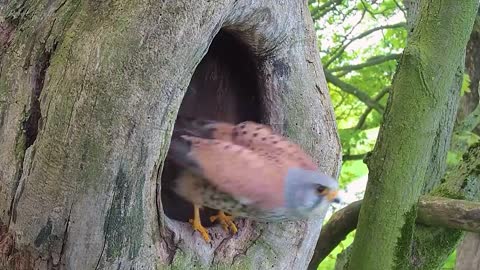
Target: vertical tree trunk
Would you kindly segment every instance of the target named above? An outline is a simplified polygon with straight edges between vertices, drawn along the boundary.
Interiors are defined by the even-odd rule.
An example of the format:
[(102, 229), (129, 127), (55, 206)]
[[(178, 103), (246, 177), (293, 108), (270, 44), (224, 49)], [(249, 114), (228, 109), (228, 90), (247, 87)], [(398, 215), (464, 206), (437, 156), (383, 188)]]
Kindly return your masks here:
[[(479, 88), (480, 74), (480, 17), (477, 11), (477, 15), (473, 30), (467, 45), (465, 69), (469, 76), (470, 80), (469, 92), (464, 95), (461, 100), (457, 117), (457, 122), (462, 122), (467, 117), (476, 109), (480, 108)], [(461, 243), (457, 249), (456, 266), (455, 270), (480, 270), (480, 235), (473, 233), (466, 233)], [(480, 126), (477, 126), (472, 132), (480, 136)]]
[[(470, 82), (469, 88), (469, 92), (465, 93), (460, 102), (459, 111), (456, 119), (460, 122), (476, 109), (479, 104), (480, 100), (479, 93), (480, 71), (480, 17), (478, 14), (479, 10), (477, 14), (475, 22), (472, 33), (470, 34), (470, 38), (467, 44), (466, 51), (465, 68), (466, 72), (469, 76)], [(480, 135), (480, 125), (473, 130), (478, 135)]]
[[(434, 170), (430, 166), (444, 161), (435, 157), (438, 145), (443, 145), (448, 140), (449, 134), (437, 137), (441, 125), (452, 123), (453, 116), (449, 120), (443, 112), (452, 110), (451, 104), (456, 105), (452, 100), (456, 99), (451, 90), (455, 82), (455, 75), (458, 71), (459, 61), (463, 57), (465, 45), (473, 23), (474, 15), (478, 7), (478, 1), (445, 1), (441, 3), (436, 1), (428, 0), (420, 2), (419, 18), (413, 29), (392, 86), (392, 91), (379, 137), (373, 153), (368, 159), (370, 175), (350, 259), (347, 263), (347, 269), (408, 269), (410, 263), (409, 256), (415, 225), (416, 203), (426, 183), (426, 177), (437, 175), (440, 170)], [(437, 55), (441, 50), (442, 56)]]
[[(470, 169), (465, 157), (461, 166), (450, 172), (448, 176), (442, 176), (445, 170), (447, 150), (451, 147), (450, 139), (453, 126), (453, 119), (462, 119), (465, 115), (475, 109), (467, 99), (476, 97), (478, 84), (478, 73), (475, 69), (477, 65), (475, 62), (478, 52), (473, 43), (476, 39), (475, 35), (477, 22), (475, 22), (472, 33), (466, 47), (465, 56), (465, 61), (461, 58), (459, 61), (458, 71), (455, 76), (455, 81), (450, 91), (452, 101), (445, 111), (448, 121), (441, 121), (437, 135), (436, 141), (445, 142), (445, 144), (437, 148), (438, 151), (432, 151), (432, 156), (441, 162), (439, 163), (432, 162), (429, 167), (429, 171), (434, 173), (426, 175), (424, 193), (428, 192), (432, 195), (453, 198), (461, 198), (469, 200), (478, 200), (478, 172)], [(439, 269), (456, 247), (463, 236), (463, 232), (457, 230), (453, 230), (417, 225), (415, 229), (409, 262), (410, 268), (419, 269)], [(474, 92), (467, 93), (461, 99), (459, 94), (463, 79), (463, 70), (466, 70), (471, 80), (470, 89)], [(463, 149), (456, 149), (456, 151), (467, 151), (468, 145), (462, 145)], [(475, 151), (471, 152), (475, 159), (480, 155)], [(456, 103), (460, 100), (460, 105), (458, 111)], [(456, 126), (457, 131), (465, 127)], [(470, 170), (470, 174), (465, 172)]]
[(457, 250), (457, 259), (455, 267), (455, 270), (480, 270), (480, 234), (474, 233), (466, 233), (464, 238)]
[(322, 223), (322, 217), (314, 217), (310, 220), (278, 224), (268, 224), (239, 221), (240, 233), (233, 238), (214, 228), (215, 237), (211, 246), (204, 243), (198, 235), (192, 233), (188, 223), (173, 220), (165, 216), (160, 197), (160, 177), (175, 118), (194, 72), (219, 30), (230, 33), (247, 46), (254, 56), (256, 78), (261, 99), (261, 119), (303, 145), (317, 160), (327, 173), (336, 175), (340, 164), (340, 148), (333, 113), (315, 43), (315, 36), (306, 3), (295, 1), (132, 1), (26, 0), (10, 2), (1, 8), (0, 29), (0, 223), (0, 266), (21, 269), (139, 269), (228, 267), (242, 269), (274, 268), (279, 269), (301, 269), (307, 266)]

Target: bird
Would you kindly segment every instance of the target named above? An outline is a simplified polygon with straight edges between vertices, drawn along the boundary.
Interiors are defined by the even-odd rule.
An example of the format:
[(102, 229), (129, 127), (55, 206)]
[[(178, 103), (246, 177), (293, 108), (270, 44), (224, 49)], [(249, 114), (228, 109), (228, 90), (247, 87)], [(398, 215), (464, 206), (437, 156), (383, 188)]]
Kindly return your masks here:
[(251, 121), (246, 121), (235, 124), (218, 121), (178, 116), (176, 125), (166, 157), (182, 169), (179, 175), (174, 181), (173, 192), (194, 205), (193, 219), (189, 220), (194, 230), (199, 232), (206, 242), (211, 241), (207, 229), (201, 224), (199, 209), (206, 207), (218, 210), (218, 214), (210, 217), (211, 222), (219, 222), (224, 229), (235, 234), (238, 229), (233, 221), (234, 217), (243, 217), (265, 222), (295, 220), (306, 218), (315, 213), (317, 209), (327, 206), (337, 198), (338, 184), (333, 177), (321, 172), (311, 157), (298, 145), (272, 130), (269, 126)]

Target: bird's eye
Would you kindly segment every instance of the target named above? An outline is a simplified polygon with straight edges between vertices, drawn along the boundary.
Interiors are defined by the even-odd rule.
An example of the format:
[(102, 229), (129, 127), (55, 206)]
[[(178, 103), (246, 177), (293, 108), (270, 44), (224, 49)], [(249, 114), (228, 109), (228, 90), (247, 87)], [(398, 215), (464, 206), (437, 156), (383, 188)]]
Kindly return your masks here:
[(323, 196), (328, 194), (328, 188), (324, 187), (326, 186), (319, 185), (316, 189), (316, 190), (318, 194)]

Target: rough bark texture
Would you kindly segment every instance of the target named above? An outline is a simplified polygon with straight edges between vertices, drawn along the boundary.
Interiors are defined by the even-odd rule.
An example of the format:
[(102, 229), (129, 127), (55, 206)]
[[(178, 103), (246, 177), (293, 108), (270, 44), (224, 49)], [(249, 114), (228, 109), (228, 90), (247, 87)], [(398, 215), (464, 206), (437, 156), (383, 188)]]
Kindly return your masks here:
[[(460, 72), (456, 75), (456, 83), (451, 90), (460, 103), (459, 108), (457, 112), (450, 110), (450, 117), (456, 117), (457, 121), (455, 128), (455, 133), (460, 134), (474, 130), (475, 124), (478, 120), (478, 110), (479, 106), (475, 112), (475, 98), (478, 105), (478, 85), (479, 75), (477, 70), (478, 62), (478, 46), (474, 45), (478, 38), (478, 11), (473, 28), (468, 42), (466, 48), (464, 65), (460, 60), (459, 70), (465, 70), (470, 78), (470, 93), (466, 93), (461, 99), (459, 93), (461, 83), (463, 78)], [(412, 254), (410, 260), (411, 264), (410, 268), (421, 269), (438, 269), (452, 252), (464, 234), (462, 232), (433, 227), (417, 226), (415, 230), (414, 241), (412, 247)], [(475, 196), (474, 190), (464, 189), (460, 188), (460, 182), (455, 185), (450, 185), (440, 184), (444, 188), (438, 189), (434, 187), (444, 181), (443, 173), (446, 163), (444, 162), (440, 164), (431, 163), (430, 167), (433, 172), (441, 172), (441, 174), (426, 176), (426, 182), (424, 192), (431, 192), (435, 196), (444, 196), (450, 198), (465, 198), (471, 200), (478, 200), (478, 195)], [(451, 146), (457, 151), (466, 151), (469, 146), (463, 142), (459, 146), (456, 140)], [(450, 143), (450, 135), (446, 136), (447, 144), (443, 148), (445, 151), (441, 152), (434, 156), (446, 157), (446, 151)], [(464, 169), (460, 168), (451, 172), (456, 175), (461, 174)], [(457, 106), (452, 106), (456, 111)], [(442, 170), (435, 169), (440, 167)], [(445, 125), (450, 128), (449, 124)], [(429, 256), (425, 256), (428, 252)], [(467, 118), (464, 117), (468, 114)]]
[[(469, 76), (470, 82), (469, 88), (469, 92), (465, 93), (460, 101), (459, 110), (457, 116), (457, 121), (461, 122), (467, 117), (476, 109), (478, 110), (480, 99), (479, 95), (480, 69), (480, 17), (478, 14), (480, 11), (477, 11), (477, 15), (473, 29), (466, 47), (465, 70)], [(480, 126), (474, 127), (473, 130), (477, 135), (480, 135)], [(478, 112), (476, 118), (479, 119)]]
[(424, 196), (419, 199), (416, 223), (436, 227), (441, 227), (473, 232), (480, 232), (480, 203), (462, 200), (449, 199), (445, 198), (430, 196)]
[(408, 34), (409, 35), (412, 33), (417, 22), (418, 14), (420, 10), (420, 0), (404, 0), (403, 3), (405, 7), (406, 13), (406, 19)]
[[(461, 124), (457, 127), (460, 132), (465, 131), (472, 131), (478, 135), (480, 135), (480, 100), (479, 96), (480, 92), (479, 86), (480, 76), (480, 21), (479, 10), (477, 13), (476, 21), (467, 46), (465, 66), (466, 72), (469, 76), (470, 80), (469, 92), (464, 95), (461, 99), (459, 109), (457, 116), (457, 121)], [(470, 233), (467, 232), (461, 243), (457, 248), (456, 269), (461, 270), (473, 270), (480, 269), (480, 234)]]
[[(417, 225), (414, 232), (413, 241), (410, 247), (411, 253), (408, 267), (411, 269), (439, 269), (448, 257), (454, 250), (463, 236), (463, 232), (458, 230), (436, 227)], [(463, 161), (458, 168), (450, 173), (442, 180), (442, 184), (436, 187), (429, 195), (440, 196), (449, 198), (473, 201), (480, 201), (480, 144), (474, 144), (463, 157)]]
[[(455, 75), (458, 71), (459, 61), (462, 57), (478, 6), (478, 1), (458, 1), (422, 1), (418, 21), (412, 32), (393, 83), (393, 89), (378, 140), (372, 155), (368, 159), (370, 174), (364, 201), (360, 214), (358, 226), (350, 260), (345, 267), (349, 269), (408, 269), (410, 248), (415, 224), (416, 203), (424, 187), (426, 178), (439, 173), (438, 169), (433, 170), (432, 165), (445, 161), (434, 157), (438, 154), (436, 145), (444, 145), (450, 134), (439, 136), (441, 124), (453, 122), (453, 117), (442, 112), (456, 109), (451, 107), (454, 97), (451, 89), (455, 82)], [(442, 58), (437, 53), (442, 51)]]
[(466, 233), (464, 238), (457, 250), (457, 254), (456, 261), (455, 270), (480, 270), (480, 233)]
[(217, 228), (212, 229), (214, 237), (213, 245), (206, 245), (197, 234), (193, 234), (188, 224), (165, 217), (159, 196), (161, 187), (159, 180), (176, 115), (194, 72), (215, 36), (221, 30), (230, 33), (252, 52), (261, 103), (261, 119), (301, 144), (313, 154), (327, 173), (336, 175), (340, 164), (340, 147), (329, 97), (317, 51), (310, 15), (305, 3), (297, 1), (255, 1), (251, 0), (197, 1), (132, 1), (27, 0), (9, 2), (7, 6), (1, 6), (0, 29), (0, 206), (2, 266), (20, 269), (160, 269), (166, 268), (185, 269), (229, 266), (240, 269), (303, 269), (309, 262), (323, 219), (316, 217), (306, 221), (277, 224), (261, 224), (249, 221), (239, 221), (239, 236), (230, 237)]

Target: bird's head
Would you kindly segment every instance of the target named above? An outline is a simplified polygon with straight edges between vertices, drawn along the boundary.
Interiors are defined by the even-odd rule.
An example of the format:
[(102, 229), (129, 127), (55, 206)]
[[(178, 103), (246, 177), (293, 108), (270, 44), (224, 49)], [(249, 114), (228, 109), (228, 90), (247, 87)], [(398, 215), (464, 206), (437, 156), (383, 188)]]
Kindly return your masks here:
[(285, 179), (285, 196), (286, 206), (291, 215), (299, 217), (308, 217), (314, 210), (328, 206), (333, 201), (337, 200), (338, 184), (332, 177), (318, 171), (307, 170), (299, 168), (290, 168)]

